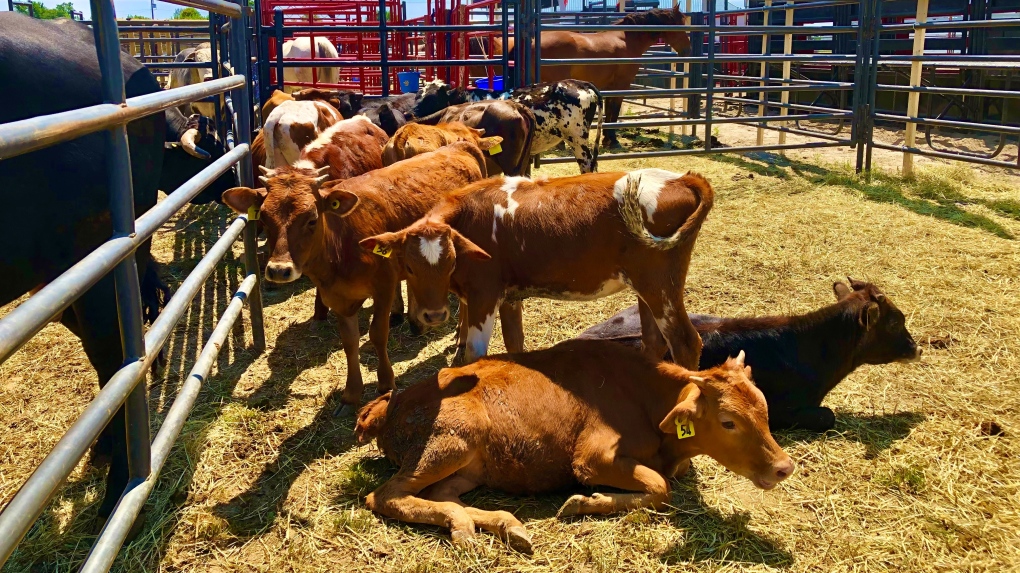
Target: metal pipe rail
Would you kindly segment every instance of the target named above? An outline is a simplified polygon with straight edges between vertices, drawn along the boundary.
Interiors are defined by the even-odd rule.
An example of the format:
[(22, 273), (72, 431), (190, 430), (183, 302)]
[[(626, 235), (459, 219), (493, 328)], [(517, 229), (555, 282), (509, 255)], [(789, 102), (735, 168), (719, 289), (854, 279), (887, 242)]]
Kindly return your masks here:
[(972, 88), (957, 88), (939, 87), (878, 84), (874, 87), (879, 91), (907, 92), (920, 93), (927, 93), (935, 95), (964, 95), (1009, 98), (1020, 98), (1020, 91), (995, 90), (991, 90)]
[[(337, 59), (318, 58), (314, 59), (288, 59), (275, 62), (272, 66), (287, 68), (309, 67), (313, 64), (319, 66), (326, 64), (342, 67), (380, 67), (384, 64), (383, 60), (364, 60), (358, 61)], [(385, 63), (388, 67), (443, 66), (495, 66), (504, 64), (502, 59), (469, 59), (465, 60), (455, 59), (448, 60), (387, 60)]]
[[(651, 99), (679, 95), (705, 94), (706, 88), (676, 88), (674, 89), (639, 90), (608, 90), (601, 92), (604, 97), (642, 97)], [(714, 91), (724, 91), (728, 92), (743, 91), (763, 92), (767, 93), (809, 91), (819, 91), (819, 85), (793, 85), (789, 86), (735, 86), (715, 89)], [(854, 85), (846, 85), (838, 84), (831, 86), (822, 86), (831, 91), (850, 90), (854, 89)]]
[(1011, 19), (981, 20), (959, 21), (939, 21), (919, 22), (903, 24), (885, 24), (875, 27), (879, 33), (906, 32), (921, 30), (956, 30), (986, 28), (992, 28), (1015, 27), (1020, 26), (1020, 19)]
[[(833, 147), (849, 147), (854, 141), (849, 139), (834, 141), (812, 142), (800, 144), (794, 144), (751, 146), (744, 146), (707, 149), (701, 148), (641, 152), (607, 154), (599, 156), (599, 160), (617, 160), (664, 157), (684, 155), (699, 155), (724, 152), (729, 153), (747, 153), (757, 151), (778, 151), (792, 149), (803, 149)], [(573, 163), (577, 160), (572, 157), (550, 157), (541, 159), (542, 164)]]
[(931, 118), (916, 117), (912, 117), (881, 113), (875, 113), (874, 117), (881, 120), (905, 123), (914, 123), (922, 125), (928, 125), (955, 128), (963, 130), (983, 131), (1016, 135), (1020, 135), (1020, 127), (1014, 126), (955, 121)]
[(856, 34), (860, 29), (856, 26), (809, 27), (805, 26), (730, 25), (717, 26), (701, 25), (598, 25), (542, 24), (541, 31), (550, 31), (595, 32), (610, 31), (664, 32), (709, 32), (715, 27), (717, 35), (751, 35), (780, 34), (791, 33), (797, 35), (807, 35)]
[[(472, 25), (387, 25), (386, 30), (392, 32), (500, 32), (503, 26), (486, 24)], [(282, 29), (284, 33), (320, 34), (347, 33), (379, 33), (379, 26), (339, 25), (284, 25)], [(276, 31), (274, 26), (263, 26), (263, 30), (267, 33)]]
[(854, 55), (812, 54), (778, 55), (765, 55), (745, 54), (734, 56), (650, 57), (644, 58), (610, 58), (542, 59), (542, 66), (565, 65), (605, 65), (638, 64), (701, 63), (730, 63), (785, 62), (848, 63), (853, 64), (855, 60)]

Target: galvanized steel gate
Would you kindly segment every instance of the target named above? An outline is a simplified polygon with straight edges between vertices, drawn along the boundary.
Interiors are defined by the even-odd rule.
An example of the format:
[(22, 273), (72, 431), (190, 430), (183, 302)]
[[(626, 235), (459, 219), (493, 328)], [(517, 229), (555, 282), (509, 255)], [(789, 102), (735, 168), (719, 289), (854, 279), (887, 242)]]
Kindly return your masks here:
[[(219, 55), (228, 55), (234, 75), (197, 85), (126, 99), (120, 57), (120, 43), (112, 0), (91, 0), (92, 21), (103, 80), (104, 104), (0, 125), (0, 157), (12, 157), (105, 129), (113, 237), (0, 320), (0, 361), (5, 360), (56, 316), (109, 272), (114, 272), (125, 363), (77, 419), (0, 515), (0, 565), (6, 561), (53, 496), (121, 405), (126, 409), (129, 483), (82, 568), (85, 572), (109, 570), (143, 506), (168, 455), (227, 336), (245, 303), (249, 304), (254, 345), (260, 353), (265, 346), (257, 263), (255, 223), (244, 216), (236, 218), (178, 289), (151, 327), (143, 333), (139, 280), (134, 251), (213, 180), (233, 167), (241, 185), (253, 185), (249, 144), (252, 106), (249, 91), (249, 8), (223, 0), (169, 0), (179, 4), (201, 8), (231, 19), (221, 27), (229, 32), (229, 41), (221, 42)], [(186, 103), (229, 91), (226, 103), (233, 121), (225, 137), (229, 151), (136, 220), (135, 216), (126, 123)], [(240, 236), (244, 237), (246, 274), (178, 394), (154, 440), (151, 436), (145, 375), (173, 329), (216, 266)]]

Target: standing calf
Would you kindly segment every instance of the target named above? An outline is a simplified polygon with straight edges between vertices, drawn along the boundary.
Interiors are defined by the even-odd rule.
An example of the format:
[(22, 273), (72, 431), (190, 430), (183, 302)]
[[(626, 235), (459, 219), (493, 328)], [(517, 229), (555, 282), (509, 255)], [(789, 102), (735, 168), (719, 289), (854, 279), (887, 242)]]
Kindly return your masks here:
[(360, 442), (375, 438), (386, 456), (401, 467), (395, 475), (365, 499), (369, 509), (398, 520), (450, 527), (453, 541), (461, 545), (473, 536), (476, 526), (492, 532), (518, 550), (531, 553), (531, 538), (520, 521), (506, 511), (485, 511), (464, 505), (459, 496), (481, 485), (517, 494), (534, 494), (564, 489), (579, 483), (588, 486), (608, 486), (628, 492), (570, 496), (557, 516), (613, 513), (647, 507), (663, 509), (670, 499), (669, 478), (688, 469), (692, 457), (705, 454), (763, 489), (771, 489), (794, 472), (794, 463), (769, 434), (766, 400), (752, 382), (742, 354), (708, 371), (692, 372), (666, 362), (656, 364), (632, 349), (605, 341), (571, 340), (538, 352), (488, 358), (463, 368), (450, 368), (393, 396), (388, 394), (366, 405), (359, 414), (356, 430)]
[(432, 326), (448, 319), (447, 292), (452, 290), (462, 300), (460, 338), (467, 363), (487, 354), (496, 311), (499, 307), (508, 352), (523, 352), (523, 331), (520, 301), (531, 296), (564, 300), (591, 300), (612, 294), (630, 286), (637, 292), (642, 310), (643, 342), (650, 358), (661, 359), (668, 345), (680, 364), (691, 369), (698, 366), (701, 342), (684, 309), (683, 289), (696, 236), (713, 203), (713, 188), (702, 176), (692, 173), (684, 175), (656, 169), (645, 169), (629, 173), (603, 173), (534, 181), (521, 177), (491, 178), (450, 194), (423, 219), (397, 233), (383, 234), (361, 242), (369, 252), (381, 246), (397, 252), (408, 273), (408, 286), (419, 306), (418, 320)]

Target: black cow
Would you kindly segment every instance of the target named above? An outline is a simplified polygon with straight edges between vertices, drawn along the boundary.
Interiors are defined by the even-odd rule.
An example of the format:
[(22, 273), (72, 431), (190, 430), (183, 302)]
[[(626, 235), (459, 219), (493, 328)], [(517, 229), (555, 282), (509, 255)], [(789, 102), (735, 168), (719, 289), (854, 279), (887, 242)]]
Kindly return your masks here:
[[(8, 216), (0, 229), (0, 306), (8, 304), (35, 288), (50, 281), (112, 236), (103, 134), (95, 133), (45, 149), (0, 161), (0, 199)], [(100, 71), (91, 30), (80, 24), (37, 20), (17, 13), (0, 12), (0, 86), (0, 124), (102, 103)], [(136, 213), (140, 215), (156, 204), (158, 188), (170, 192), (224, 153), (207, 121), (199, 117), (186, 118), (174, 107), (165, 112), (134, 121), (127, 125)], [(123, 363), (112, 275), (108, 275), (87, 292), (65, 312), (62, 321), (78, 335), (102, 387)], [(93, 450), (94, 457), (109, 452), (111, 459), (106, 494), (98, 510), (99, 526), (106, 520), (127, 482), (124, 416), (121, 408)], [(153, 75), (134, 58), (120, 54), (128, 98), (161, 90)], [(164, 288), (155, 276), (147, 243), (136, 254), (149, 319), (158, 312), (160, 294)], [(206, 189), (195, 202), (212, 202), (235, 183), (229, 171)]]
[(365, 100), (359, 112), (367, 117), (376, 125), (392, 137), (400, 127), (406, 123), (406, 117), (414, 107), (417, 95), (412, 93)]
[[(775, 430), (797, 427), (819, 432), (831, 429), (836, 421), (832, 410), (820, 405), (825, 396), (848, 375), (862, 364), (883, 364), (920, 359), (921, 351), (905, 327), (904, 314), (873, 284), (849, 279), (851, 287), (841, 282), (833, 283), (837, 303), (804, 315), (751, 318), (724, 318), (693, 314), (689, 315), (703, 341), (700, 370), (722, 364), (729, 357), (743, 350), (752, 369), (755, 382), (765, 395), (769, 408), (770, 427)], [(609, 339), (640, 347), (640, 318), (637, 306), (632, 306), (606, 321), (583, 332), (578, 338)]]

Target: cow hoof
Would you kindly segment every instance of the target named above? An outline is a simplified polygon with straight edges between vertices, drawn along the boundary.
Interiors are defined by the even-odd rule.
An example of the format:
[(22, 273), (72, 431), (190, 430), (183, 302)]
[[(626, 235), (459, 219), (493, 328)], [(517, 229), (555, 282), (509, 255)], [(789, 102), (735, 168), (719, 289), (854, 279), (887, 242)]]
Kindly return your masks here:
[(464, 549), (471, 546), (474, 534), (468, 531), (455, 530), (457, 531), (451, 531), (451, 540), (454, 546)]
[(561, 506), (556, 515), (557, 518), (561, 519), (578, 515), (586, 500), (585, 496), (578, 494), (573, 496), (572, 496)]
[(357, 409), (357, 405), (344, 403), (334, 410), (333, 415), (335, 417), (352, 417), (356, 413)]
[(404, 322), (405, 318), (402, 313), (391, 313), (389, 317), (389, 323), (391, 328), (397, 327)]
[(533, 555), (533, 550), (531, 537), (523, 526), (515, 526), (507, 530), (507, 542), (513, 550), (529, 555)]

